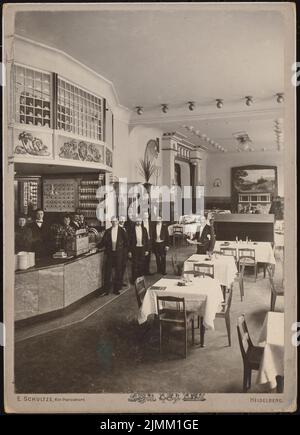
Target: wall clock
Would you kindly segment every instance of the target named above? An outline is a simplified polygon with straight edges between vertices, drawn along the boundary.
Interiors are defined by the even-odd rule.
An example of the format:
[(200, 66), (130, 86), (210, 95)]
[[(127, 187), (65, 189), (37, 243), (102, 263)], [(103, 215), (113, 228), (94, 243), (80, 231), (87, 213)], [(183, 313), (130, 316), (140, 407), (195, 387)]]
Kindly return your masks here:
[(150, 139), (147, 143), (145, 151), (145, 160), (149, 160), (151, 161), (155, 159), (157, 159), (159, 152), (159, 140), (157, 139)]

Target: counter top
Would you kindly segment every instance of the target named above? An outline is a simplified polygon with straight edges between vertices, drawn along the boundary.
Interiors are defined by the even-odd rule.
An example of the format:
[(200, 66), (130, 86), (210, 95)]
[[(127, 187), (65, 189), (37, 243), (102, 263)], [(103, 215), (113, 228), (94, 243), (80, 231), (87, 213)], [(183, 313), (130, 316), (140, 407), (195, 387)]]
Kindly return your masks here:
[(91, 253), (82, 254), (77, 256), (73, 256), (69, 258), (55, 259), (51, 257), (47, 257), (43, 258), (37, 260), (35, 266), (29, 268), (24, 270), (17, 269), (14, 273), (19, 274), (31, 272), (44, 269), (56, 267), (66, 265), (64, 264), (69, 264), (88, 257), (93, 256), (99, 253), (104, 251), (103, 247), (102, 249), (97, 249), (97, 252)]
[(274, 215), (272, 214), (235, 214), (231, 213), (233, 214), (216, 214), (214, 218), (215, 222), (238, 222), (253, 223), (274, 223)]

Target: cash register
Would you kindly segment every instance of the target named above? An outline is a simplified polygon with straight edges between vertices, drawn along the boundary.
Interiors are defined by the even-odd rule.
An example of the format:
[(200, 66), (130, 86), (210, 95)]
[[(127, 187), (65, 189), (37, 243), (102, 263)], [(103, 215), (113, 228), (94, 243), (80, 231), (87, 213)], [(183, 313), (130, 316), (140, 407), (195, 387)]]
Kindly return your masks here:
[(73, 237), (69, 237), (66, 242), (65, 249), (69, 257), (70, 256), (72, 255), (77, 256), (89, 252), (89, 240), (88, 231), (85, 229), (80, 229), (75, 232), (75, 234)]

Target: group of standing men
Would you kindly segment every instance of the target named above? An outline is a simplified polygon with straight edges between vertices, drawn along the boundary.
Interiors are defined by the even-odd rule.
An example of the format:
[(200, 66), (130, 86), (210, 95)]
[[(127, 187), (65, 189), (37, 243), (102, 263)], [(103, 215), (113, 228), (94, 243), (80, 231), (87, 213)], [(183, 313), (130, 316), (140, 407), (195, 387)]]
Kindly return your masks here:
[(128, 220), (124, 217), (112, 217), (111, 222), (112, 226), (108, 229), (105, 232), (99, 246), (105, 248), (106, 259), (104, 275), (104, 285), (105, 293), (108, 294), (112, 284), (112, 273), (114, 269), (113, 292), (118, 295), (124, 283), (124, 276), (128, 259), (130, 259), (132, 264), (132, 282), (134, 283), (137, 277), (144, 275), (151, 275), (150, 270), (151, 252), (155, 254), (157, 268), (157, 272), (166, 275), (166, 254), (169, 248), (169, 235), (167, 225), (163, 223), (161, 217), (157, 217), (155, 221), (150, 221), (148, 213), (144, 213), (143, 218), (138, 217), (133, 220)]

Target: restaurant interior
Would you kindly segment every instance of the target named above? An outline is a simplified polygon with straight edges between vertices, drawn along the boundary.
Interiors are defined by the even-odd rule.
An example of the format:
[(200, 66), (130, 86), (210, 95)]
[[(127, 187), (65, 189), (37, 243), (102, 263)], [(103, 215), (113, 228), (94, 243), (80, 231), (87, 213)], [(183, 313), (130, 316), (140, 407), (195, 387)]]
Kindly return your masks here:
[[(279, 13), (270, 11), (213, 11), (132, 9), (95, 11), (25, 11), (16, 13), (13, 35), (9, 39), (11, 59), (8, 65), (9, 93), (8, 153), (14, 223), (10, 226), (14, 243), (15, 371), (15, 387), (17, 393), (124, 393), (171, 391), (219, 393), (283, 392), (284, 386), (284, 199), (284, 148), (289, 145), (284, 135), (285, 106), (283, 17)], [(171, 198), (170, 217), (162, 221), (167, 230), (164, 241), (167, 248), (162, 255), (167, 265), (159, 267), (149, 232), (148, 271), (134, 275), (134, 256), (125, 260), (122, 287), (113, 293), (106, 291), (104, 281), (107, 270), (107, 249), (102, 241), (112, 222), (98, 218), (99, 188), (109, 185), (119, 192), (126, 180), (127, 187), (142, 186), (151, 194), (151, 186), (191, 188), (191, 200), (177, 217)], [(33, 243), (34, 224), (43, 235), (39, 245)], [(125, 218), (129, 240), (136, 224), (128, 224), (130, 217), (127, 209)], [(112, 280), (116, 279), (115, 265), (112, 269)], [(197, 207), (200, 190), (202, 207)], [(157, 210), (163, 209), (160, 198)]]

